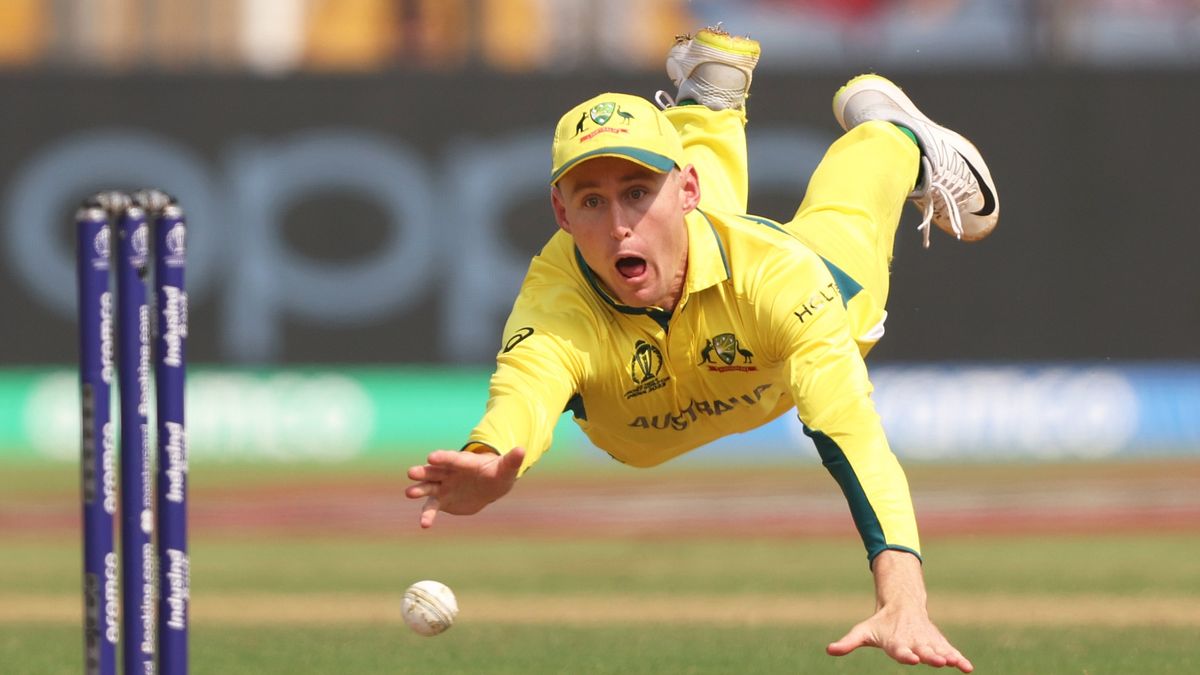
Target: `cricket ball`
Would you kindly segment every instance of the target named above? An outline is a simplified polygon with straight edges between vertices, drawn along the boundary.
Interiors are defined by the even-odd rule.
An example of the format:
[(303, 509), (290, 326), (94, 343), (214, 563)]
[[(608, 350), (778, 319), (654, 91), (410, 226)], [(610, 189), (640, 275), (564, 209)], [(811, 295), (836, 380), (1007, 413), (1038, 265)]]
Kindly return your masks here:
[(405, 591), (402, 603), (402, 612), (404, 620), (413, 631), (424, 636), (433, 636), (441, 633), (450, 628), (458, 614), (458, 605), (454, 594), (450, 588), (444, 584), (434, 580), (423, 580), (413, 584)]

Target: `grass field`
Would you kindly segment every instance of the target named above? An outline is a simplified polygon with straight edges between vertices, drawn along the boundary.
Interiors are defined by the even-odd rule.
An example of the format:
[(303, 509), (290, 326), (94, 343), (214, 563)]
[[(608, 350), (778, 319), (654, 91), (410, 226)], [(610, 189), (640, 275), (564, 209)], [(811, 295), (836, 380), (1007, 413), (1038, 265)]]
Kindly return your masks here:
[[(913, 672), (872, 650), (833, 660), (822, 649), (872, 610), (871, 580), (857, 538), (783, 526), (787, 536), (768, 536), (769, 528), (734, 531), (727, 526), (589, 528), (578, 513), (576, 528), (550, 519), (545, 527), (528, 527), (522, 503), (554, 510), (557, 490), (589, 499), (591, 482), (572, 476), (539, 475), (543, 488), (513, 494), (514, 506), (485, 520), (451, 519), (426, 534), (414, 531), (414, 506), (403, 503), (393, 467), (301, 468), (284, 471), (221, 467), (193, 474), (192, 659), (194, 673), (861, 673)], [(1200, 673), (1200, 538), (1194, 525), (1176, 518), (1169, 525), (1070, 528), (965, 526), (935, 527), (924, 537), (933, 617), (983, 673)], [(0, 474), (0, 673), (79, 673), (81, 660), (78, 521), (74, 470), (46, 466), (6, 467)], [(438, 578), (455, 588), (463, 612), (453, 630), (434, 639), (416, 637), (401, 624), (398, 601), (405, 585), (421, 578)], [(1005, 495), (1017, 484), (1042, 485), (1057, 469), (1032, 467), (911, 468), (914, 487), (942, 484), (957, 471), (961, 490), (977, 496), (989, 486)], [(1146, 465), (1071, 470), (1098, 503), (1104, 487), (1149, 483), (1186, 488), (1196, 466), (1160, 466), (1161, 481), (1151, 481)], [(688, 494), (681, 486), (707, 486), (715, 479), (705, 472), (661, 475), (661, 481), (637, 479), (633, 487), (659, 487), (658, 496)], [(335, 514), (321, 495), (340, 496), (348, 484), (384, 497)], [(673, 522), (672, 503), (658, 500), (650, 522)], [(823, 485), (820, 472), (804, 468), (795, 481)], [(255, 520), (285, 503), (284, 517)], [(947, 498), (945, 509), (962, 512), (961, 502)], [(757, 484), (771, 488), (773, 478), (763, 474)]]

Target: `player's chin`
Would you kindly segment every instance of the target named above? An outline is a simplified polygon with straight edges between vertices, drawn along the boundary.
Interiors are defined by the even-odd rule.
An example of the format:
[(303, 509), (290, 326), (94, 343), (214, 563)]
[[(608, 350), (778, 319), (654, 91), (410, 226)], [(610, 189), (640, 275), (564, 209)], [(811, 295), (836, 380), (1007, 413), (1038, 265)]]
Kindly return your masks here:
[(657, 305), (655, 294), (646, 289), (639, 289), (639, 291), (622, 295), (621, 303), (634, 308), (649, 308)]
[(655, 306), (659, 298), (659, 294), (649, 273), (645, 273), (633, 279), (623, 277), (615, 281), (614, 287), (618, 290), (618, 298), (622, 304), (637, 308), (646, 308)]

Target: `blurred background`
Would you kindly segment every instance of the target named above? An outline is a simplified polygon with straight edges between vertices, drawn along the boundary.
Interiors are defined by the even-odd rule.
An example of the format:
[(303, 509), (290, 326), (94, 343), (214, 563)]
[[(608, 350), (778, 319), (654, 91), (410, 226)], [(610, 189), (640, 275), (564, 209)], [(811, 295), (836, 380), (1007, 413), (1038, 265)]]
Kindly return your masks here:
[[(909, 458), (982, 460), (1192, 456), (1200, 449), (1200, 232), (1193, 207), (1200, 142), (1192, 115), (1200, 106), (1200, 3), (1195, 0), (469, 0), (5, 0), (0, 3), (0, 340), (0, 459), (72, 459), (79, 450), (72, 211), (96, 189), (156, 186), (176, 194), (189, 215), (190, 445), (193, 459), (337, 460), (366, 456), (417, 456), (432, 447), (457, 447), (483, 410), (490, 362), (501, 343), (501, 327), (530, 258), (554, 230), (546, 190), (550, 129), (563, 110), (602, 89), (651, 95), (670, 86), (661, 63), (673, 36), (713, 23), (762, 41), (763, 54), (750, 102), (751, 212), (789, 219), (822, 152), (839, 132), (828, 107), (835, 88), (860, 71), (882, 72), (899, 82), (931, 117), (964, 132), (983, 149), (1004, 199), (1000, 227), (988, 241), (966, 246), (941, 235), (922, 252), (910, 212), (897, 245), (888, 335), (871, 357), (878, 404), (899, 455)], [(816, 458), (793, 419), (700, 452), (693, 461), (722, 460), (751, 451), (778, 458)], [(605, 462), (568, 423), (560, 426), (557, 457)]]

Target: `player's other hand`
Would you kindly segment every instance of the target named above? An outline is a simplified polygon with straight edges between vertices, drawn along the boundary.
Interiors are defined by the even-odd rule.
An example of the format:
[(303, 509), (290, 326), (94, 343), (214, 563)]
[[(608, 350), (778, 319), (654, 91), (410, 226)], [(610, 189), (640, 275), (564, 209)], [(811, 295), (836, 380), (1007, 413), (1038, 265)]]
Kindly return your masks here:
[(917, 616), (899, 616), (885, 608), (854, 627), (843, 638), (827, 646), (827, 653), (834, 656), (842, 656), (860, 647), (867, 646), (880, 648), (890, 657), (898, 662), (908, 665), (926, 664), (935, 667), (953, 667), (967, 673), (972, 672), (973, 666), (941, 633), (930, 620)]
[(834, 656), (842, 656), (862, 647), (877, 647), (898, 662), (908, 665), (924, 664), (935, 667), (957, 668), (966, 674), (972, 672), (973, 664), (947, 640), (931, 620), (926, 609), (925, 592), (918, 558), (905, 552), (889, 550), (883, 552), (875, 559), (873, 567), (877, 589), (877, 611), (870, 617), (855, 626), (839, 640), (827, 646), (827, 653)]
[(428, 455), (427, 464), (411, 467), (407, 473), (408, 478), (416, 482), (405, 489), (405, 496), (410, 499), (425, 499), (420, 516), (420, 527), (427, 528), (432, 526), (439, 511), (460, 515), (473, 515), (509, 492), (515, 483), (525, 454), (523, 448), (516, 447), (502, 456), (489, 452), (480, 453), (437, 450)]

